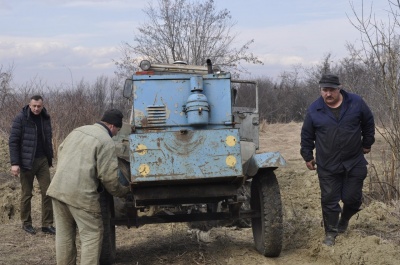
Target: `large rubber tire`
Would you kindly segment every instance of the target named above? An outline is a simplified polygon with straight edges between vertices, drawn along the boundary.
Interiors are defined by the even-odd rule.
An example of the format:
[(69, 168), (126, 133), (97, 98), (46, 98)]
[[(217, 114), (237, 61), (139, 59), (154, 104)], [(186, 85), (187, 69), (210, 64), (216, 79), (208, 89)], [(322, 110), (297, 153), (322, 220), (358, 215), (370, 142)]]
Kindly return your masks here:
[(255, 245), (257, 250), (266, 257), (278, 257), (280, 254), (282, 249), (283, 231), (282, 205), (280, 193), (279, 185), (274, 172), (272, 171), (265, 171), (263, 172), (259, 173), (253, 178), (251, 188), (251, 198), (250, 202), (252, 211), (253, 210), (260, 212), (260, 217), (252, 218), (252, 228)]
[(114, 207), (113, 196), (105, 190), (100, 193), (100, 199), (101, 211), (103, 222), (104, 229), (102, 245), (100, 259), (100, 265), (109, 265), (114, 263), (116, 254), (116, 243), (115, 226), (111, 218), (114, 217)]

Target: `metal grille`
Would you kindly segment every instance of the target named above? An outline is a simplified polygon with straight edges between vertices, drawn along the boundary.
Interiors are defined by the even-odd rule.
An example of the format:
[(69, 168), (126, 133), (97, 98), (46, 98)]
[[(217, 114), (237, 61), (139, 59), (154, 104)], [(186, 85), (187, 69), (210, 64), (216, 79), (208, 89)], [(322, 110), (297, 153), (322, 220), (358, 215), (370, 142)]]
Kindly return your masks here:
[(148, 126), (154, 126), (165, 125), (166, 121), (166, 106), (164, 105), (155, 105), (151, 106), (148, 106), (147, 109), (148, 116), (147, 119), (148, 123)]

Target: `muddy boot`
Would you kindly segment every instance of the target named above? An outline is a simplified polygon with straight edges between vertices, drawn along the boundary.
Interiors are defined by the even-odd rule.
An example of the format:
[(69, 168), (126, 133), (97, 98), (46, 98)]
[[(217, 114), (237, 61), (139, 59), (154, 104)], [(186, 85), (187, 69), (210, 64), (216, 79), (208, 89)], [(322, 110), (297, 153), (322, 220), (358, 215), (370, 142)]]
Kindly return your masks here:
[(324, 220), (325, 236), (326, 234), (324, 241), (323, 239), (323, 244), (327, 245), (328, 246), (333, 246), (335, 243), (335, 239), (338, 233), (338, 228), (339, 212), (335, 212), (327, 214), (323, 214)]
[(326, 233), (326, 235), (323, 241), (323, 245), (324, 244), (328, 246), (333, 246), (335, 244), (335, 240), (337, 233)]
[(359, 209), (355, 210), (345, 206), (344, 205), (343, 209), (338, 225), (338, 233), (343, 233), (347, 230), (350, 218), (354, 215), (359, 211), (360, 211)]
[(341, 217), (339, 221), (338, 228), (338, 233), (343, 233), (347, 230), (349, 222), (349, 220), (345, 220), (345, 219)]

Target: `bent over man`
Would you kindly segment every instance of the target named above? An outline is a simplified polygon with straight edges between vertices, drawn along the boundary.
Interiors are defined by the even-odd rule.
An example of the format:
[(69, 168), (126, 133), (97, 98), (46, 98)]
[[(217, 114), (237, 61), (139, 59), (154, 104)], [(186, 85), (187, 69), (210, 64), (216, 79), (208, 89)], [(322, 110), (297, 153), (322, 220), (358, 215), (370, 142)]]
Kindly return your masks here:
[(56, 257), (58, 265), (71, 264), (76, 264), (77, 253), (75, 241), (77, 229), (78, 229), (81, 242), (81, 264), (94, 265), (99, 263), (103, 231), (103, 224), (99, 199), (103, 186), (111, 195), (122, 197), (129, 192), (130, 188), (120, 185), (117, 174), (118, 164), (114, 142), (111, 137), (116, 135), (122, 126), (122, 114), (119, 110), (113, 109), (105, 112), (100, 122), (90, 125), (80, 127), (73, 130), (60, 145), (58, 151), (58, 159), (57, 170), (46, 193), (53, 198), (53, 205), (57, 230), (56, 241)]
[(21, 193), (20, 212), (23, 230), (33, 235), (37, 232), (32, 225), (31, 210), (31, 203), (34, 179), (35, 175), (39, 185), (42, 198), (42, 232), (50, 234), (55, 234), (55, 229), (53, 226), (53, 212), (51, 198), (46, 195), (47, 190), (50, 183), (50, 173), (49, 168), (52, 164), (53, 153), (51, 120), (49, 115), (43, 105), (43, 98), (39, 95), (35, 95), (31, 97), (29, 105), (26, 105), (18, 115), (14, 118), (9, 139), (9, 144), (11, 168), (11, 173), (15, 176), (20, 175), (21, 189)]
[[(321, 192), (321, 203), (326, 237), (323, 243), (329, 246), (334, 245), (337, 234), (346, 231), (351, 217), (359, 211), (362, 203), (362, 189), (364, 180), (367, 175), (367, 162), (363, 154), (369, 153), (374, 142), (375, 128), (373, 115), (368, 106), (360, 96), (343, 91), (337, 75), (325, 74), (319, 82), (321, 96), (309, 106), (301, 131), (301, 154), (306, 163), (307, 168), (311, 170), (317, 170)], [(343, 210), (339, 204), (340, 199), (343, 203)], [(316, 160), (313, 154), (314, 147), (316, 151)]]

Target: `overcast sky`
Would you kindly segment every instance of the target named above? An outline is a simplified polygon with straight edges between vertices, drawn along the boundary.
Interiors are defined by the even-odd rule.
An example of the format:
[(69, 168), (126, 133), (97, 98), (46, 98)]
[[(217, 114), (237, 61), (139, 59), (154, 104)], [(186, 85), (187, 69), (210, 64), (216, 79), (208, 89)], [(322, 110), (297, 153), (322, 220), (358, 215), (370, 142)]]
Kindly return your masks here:
[[(132, 43), (134, 32), (137, 25), (146, 18), (142, 10), (148, 4), (147, 0), (0, 0), (0, 66), (4, 70), (13, 66), (14, 82), (20, 84), (33, 80), (41, 80), (50, 84), (62, 84), (83, 80), (91, 82), (103, 74), (112, 77), (115, 70), (113, 59), (118, 60), (121, 56), (120, 47), (123, 42)], [(250, 47), (251, 51), (263, 61), (264, 65), (247, 67), (257, 76), (270, 76), (275, 78), (284, 70), (290, 70), (292, 65), (299, 64), (308, 66), (319, 62), (326, 54), (331, 53), (334, 59), (339, 59), (347, 55), (345, 47), (346, 42), (357, 43), (360, 38), (359, 34), (350, 23), (348, 18), (353, 16), (349, 0), (215, 0), (218, 9), (227, 8), (236, 22), (235, 31), (240, 34), (237, 39), (239, 45), (251, 39), (255, 41)], [(383, 9), (388, 7), (387, 0), (376, 0), (373, 4), (374, 12), (381, 14)], [(356, 8), (361, 12), (360, 0), (354, 0)], [(364, 0), (365, 5), (369, 6), (373, 0)]]

